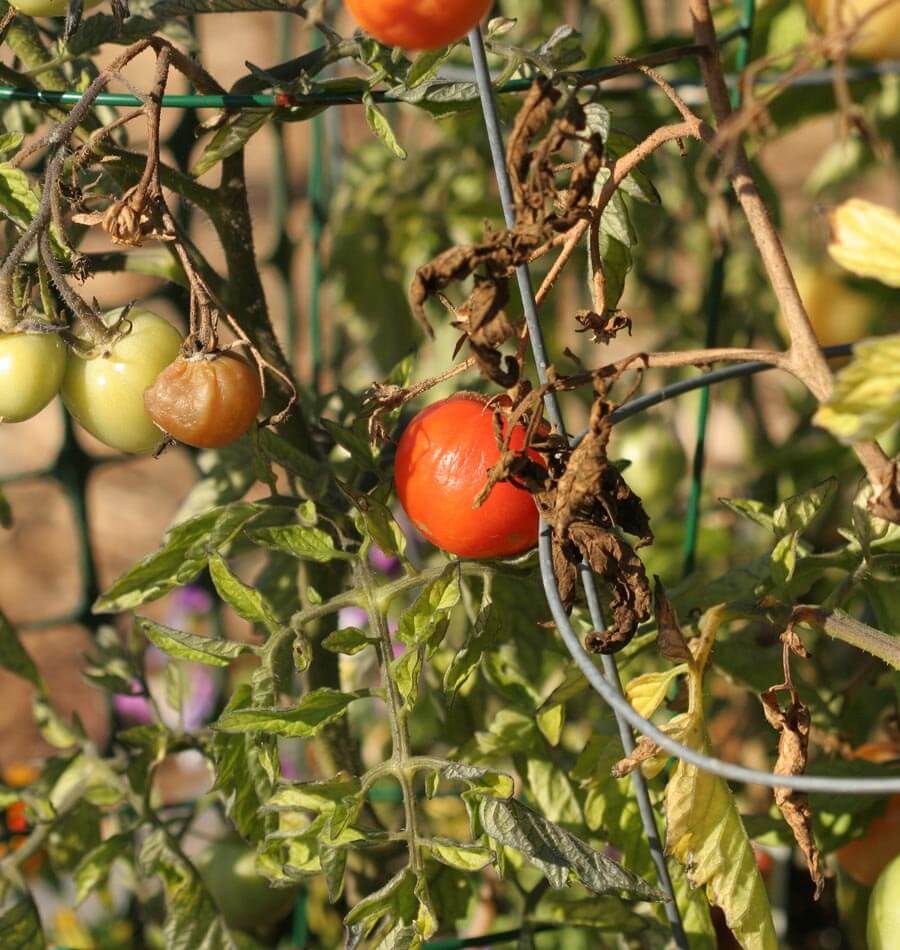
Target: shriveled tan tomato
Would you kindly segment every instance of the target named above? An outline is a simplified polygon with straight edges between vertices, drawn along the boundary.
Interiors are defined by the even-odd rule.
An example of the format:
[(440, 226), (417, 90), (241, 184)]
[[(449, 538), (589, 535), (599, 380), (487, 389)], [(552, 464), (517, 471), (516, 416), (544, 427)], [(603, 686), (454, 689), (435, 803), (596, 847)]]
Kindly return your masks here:
[(182, 443), (199, 448), (220, 448), (236, 440), (250, 428), (260, 409), (262, 394), (257, 371), (244, 359), (230, 351), (187, 358), (181, 356), (161, 372), (154, 382), (144, 393), (144, 405), (149, 415), (158, 426)]

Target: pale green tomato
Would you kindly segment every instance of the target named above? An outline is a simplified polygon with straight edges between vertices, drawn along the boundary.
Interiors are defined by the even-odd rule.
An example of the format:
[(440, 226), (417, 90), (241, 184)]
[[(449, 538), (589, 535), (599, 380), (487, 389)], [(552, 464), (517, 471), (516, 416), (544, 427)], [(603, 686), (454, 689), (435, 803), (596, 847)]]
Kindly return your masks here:
[[(68, 0), (10, 0), (11, 5), (20, 12), (32, 17), (51, 17), (66, 16), (68, 8)], [(97, 5), (102, 0), (84, 0), (83, 6), (85, 10)]]
[(60, 389), (66, 367), (67, 357), (67, 347), (57, 334), (12, 333), (0, 335), (0, 422), (19, 422), (29, 419), (46, 407)]
[[(106, 445), (125, 453), (139, 454), (153, 451), (162, 440), (163, 434), (146, 413), (143, 400), (144, 391), (154, 382), (158, 374), (174, 360), (180, 351), (182, 340), (177, 330), (164, 319), (149, 311), (136, 309), (127, 315), (133, 326), (131, 331), (117, 342), (109, 354), (86, 360), (72, 352), (62, 386), (62, 397), (68, 410), (86, 430)], [(115, 311), (108, 318), (111, 322), (118, 315)]]
[(868, 950), (896, 950), (900, 936), (900, 854), (880, 873), (869, 899), (867, 930), (867, 938)]
[(609, 451), (612, 459), (628, 459), (631, 463), (623, 474), (625, 481), (642, 499), (656, 500), (673, 497), (686, 471), (687, 463), (686, 457), (673, 426), (668, 425), (660, 419), (650, 418), (639, 422), (629, 421), (614, 428)]
[(253, 933), (265, 932), (289, 914), (296, 900), (297, 888), (272, 887), (257, 871), (255, 850), (238, 839), (226, 839), (214, 843), (196, 859), (195, 866), (228, 925), (235, 929)]

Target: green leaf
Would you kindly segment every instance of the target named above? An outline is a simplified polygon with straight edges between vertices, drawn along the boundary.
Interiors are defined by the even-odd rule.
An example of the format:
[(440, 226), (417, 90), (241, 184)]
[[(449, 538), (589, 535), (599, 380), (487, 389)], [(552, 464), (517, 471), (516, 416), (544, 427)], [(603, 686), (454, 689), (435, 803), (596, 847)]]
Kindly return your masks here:
[(349, 776), (345, 773), (340, 773), (329, 780), (286, 784), (280, 786), (266, 803), (264, 812), (277, 812), (304, 810), (330, 815), (340, 803), (361, 795), (361, 783), (358, 778)]
[(34, 661), (22, 645), (16, 631), (0, 609), (0, 667), (28, 681), (37, 689), (42, 692), (46, 692), (46, 687)]
[(0, 156), (4, 157), (10, 153), (16, 152), (24, 139), (24, 133), (17, 131), (5, 132), (0, 133)]
[(781, 538), (790, 533), (795, 532), (802, 534), (809, 526), (819, 512), (835, 495), (838, 485), (837, 479), (832, 477), (804, 492), (790, 498), (778, 505), (773, 514), (773, 528), (777, 537)]
[(211, 726), (215, 731), (230, 733), (259, 732), (288, 737), (312, 737), (329, 723), (343, 715), (354, 700), (369, 694), (364, 690), (350, 695), (330, 688), (322, 688), (305, 695), (294, 708), (251, 708), (227, 711)]
[(222, 556), (217, 554), (210, 559), (209, 569), (211, 577), (218, 593), (235, 611), (239, 616), (251, 623), (266, 627), (271, 634), (281, 626), (272, 607), (259, 591), (246, 585), (231, 572)]
[(583, 826), (583, 817), (580, 805), (569, 778), (565, 771), (549, 760), (536, 756), (529, 756), (524, 770), (527, 778), (528, 790), (547, 819), (574, 827)]
[(249, 140), (273, 118), (276, 112), (273, 108), (259, 111), (245, 110), (229, 117), (207, 145), (192, 171), (193, 177), (199, 177), (225, 159), (243, 149)]
[(473, 627), (470, 631), (462, 648), (454, 653), (444, 675), (443, 683), (448, 703), (452, 703), (458, 692), (476, 668), (484, 655), (498, 644), (502, 635), (502, 621), (501, 612), (488, 604), (479, 614)]
[(248, 531), (247, 535), (254, 544), (286, 553), (300, 559), (322, 563), (338, 559), (349, 559), (350, 555), (336, 549), (332, 537), (321, 529), (296, 525), (282, 527), (264, 528)]
[(838, 372), (834, 392), (815, 414), (813, 422), (829, 431), (842, 442), (849, 443), (874, 438), (884, 432), (900, 418), (900, 333), (892, 336), (864, 340), (856, 345), (851, 361)]
[(0, 213), (23, 230), (28, 227), (37, 212), (40, 198), (38, 189), (30, 181), (24, 171), (4, 163), (0, 163)]
[(319, 846), (319, 859), (328, 892), (329, 899), (333, 905), (340, 899), (343, 891), (348, 852), (346, 848)]
[(131, 833), (122, 833), (108, 839), (84, 854), (74, 871), (74, 879), (76, 887), (75, 904), (79, 905), (94, 891), (102, 885), (107, 879), (113, 864), (116, 860), (123, 857), (131, 850), (133, 839)]
[(442, 635), (445, 629), (449, 613), (459, 601), (461, 596), (458, 565), (450, 563), (442, 574), (423, 589), (410, 609), (405, 612), (401, 618), (396, 636), (403, 643), (409, 647), (415, 647), (429, 643), (438, 631)]
[(493, 839), (520, 852), (543, 872), (554, 889), (559, 889), (567, 885), (570, 874), (574, 874), (587, 888), (599, 894), (620, 892), (644, 900), (658, 900), (662, 898), (657, 890), (642, 879), (594, 849), (559, 826), (549, 821), (514, 799), (504, 800), (485, 798), (480, 803), (479, 816), (486, 833)]
[(399, 144), (387, 118), (378, 108), (370, 92), (365, 92), (362, 98), (366, 111), (366, 120), (370, 129), (387, 147), (397, 158), (403, 160), (407, 159), (407, 151)]
[(495, 855), (487, 848), (475, 845), (463, 844), (444, 838), (436, 837), (428, 840), (427, 845), (434, 858), (444, 864), (465, 871), (474, 872), (482, 869), (493, 862)]
[(147, 638), (158, 648), (172, 657), (219, 667), (226, 667), (235, 659), (244, 653), (255, 652), (249, 643), (211, 638), (173, 629), (145, 618), (136, 618), (136, 625)]
[(375, 471), (376, 467), (371, 448), (367, 440), (357, 432), (353, 430), (340, 425), (329, 419), (322, 418), (320, 422), (337, 444), (347, 451), (356, 465), (366, 471)]
[(328, 469), (311, 457), (302, 452), (289, 442), (268, 429), (260, 429), (259, 434), (259, 445), (263, 452), (271, 460), (299, 479), (307, 493), (312, 497), (320, 497), (325, 494), (329, 478)]
[(350, 911), (345, 918), (345, 924), (353, 930), (365, 935), (383, 918), (387, 917), (391, 920), (405, 924), (414, 919), (417, 903), (414, 892), (415, 876), (409, 868), (404, 868), (396, 874), (381, 888), (359, 901)]
[(389, 668), (391, 677), (400, 693), (407, 708), (411, 709), (416, 703), (418, 699), (420, 682), (423, 664), (423, 651), (418, 648), (409, 648), (399, 657), (391, 661)]
[(161, 549), (145, 558), (116, 581), (92, 606), (95, 613), (112, 613), (132, 609), (163, 596), (172, 590), (189, 582), (207, 565), (211, 553), (229, 543), (248, 522), (259, 514), (262, 509), (256, 504), (238, 503), (208, 511), (176, 526), (169, 531)]
[(362, 629), (354, 627), (348, 627), (332, 632), (322, 640), (322, 646), (332, 652), (354, 655), (360, 652), (373, 642)]
[(0, 946), (22, 950), (46, 950), (48, 945), (36, 907), (29, 895), (24, 895), (22, 899), (0, 916)]
[(719, 498), (721, 503), (736, 513), (771, 531), (774, 531), (774, 520), (771, 507), (762, 502), (751, 499), (735, 499)]
[(139, 864), (144, 877), (162, 881), (166, 905), (164, 932), (166, 950), (237, 950), (237, 945), (219, 913), (213, 900), (193, 866), (185, 861), (164, 830), (154, 828), (143, 842), (139, 856)]
[[(215, 789), (222, 794), (228, 815), (243, 838), (256, 841), (262, 838), (264, 830), (259, 811), (271, 790), (268, 778), (258, 761), (256, 737), (252, 735), (216, 732), (212, 740), (212, 756), (215, 763)], [(250, 707), (252, 700), (251, 687), (244, 682), (233, 693), (223, 713), (225, 715)]]
[(785, 598), (790, 599), (791, 595), (791, 583), (796, 569), (798, 558), (798, 546), (799, 538), (796, 532), (782, 537), (777, 543), (772, 553), (770, 567), (772, 578), (778, 589)]

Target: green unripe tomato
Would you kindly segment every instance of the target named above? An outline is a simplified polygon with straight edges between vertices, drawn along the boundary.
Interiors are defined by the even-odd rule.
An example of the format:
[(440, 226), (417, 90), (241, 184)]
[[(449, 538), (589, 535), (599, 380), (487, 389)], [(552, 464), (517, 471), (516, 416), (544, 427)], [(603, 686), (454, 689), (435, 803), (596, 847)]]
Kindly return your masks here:
[(255, 851), (239, 839), (230, 838), (216, 842), (203, 852), (195, 862), (195, 866), (229, 927), (250, 933), (267, 931), (291, 912), (296, 898), (297, 888), (273, 888), (255, 869)]
[[(68, 8), (68, 0), (10, 0), (11, 5), (20, 12), (32, 17), (57, 17), (66, 15)], [(83, 7), (87, 9), (96, 6), (101, 0), (84, 0)]]
[(49, 404), (60, 388), (66, 368), (68, 349), (57, 333), (11, 333), (0, 335), (0, 422), (22, 422), (34, 416)]
[(868, 950), (892, 950), (897, 947), (897, 941), (900, 934), (900, 854), (882, 871), (877, 880), (869, 901), (867, 928), (867, 938)]
[(627, 459), (631, 463), (623, 473), (626, 482), (641, 498), (651, 500), (672, 497), (687, 470), (687, 460), (674, 428), (655, 417), (637, 422), (626, 422), (614, 428), (610, 446), (610, 457), (614, 459)]
[[(182, 340), (178, 331), (164, 319), (147, 310), (134, 309), (127, 315), (133, 326), (129, 333), (116, 342), (108, 354), (88, 360), (71, 353), (62, 387), (62, 397), (68, 410), (88, 432), (107, 445), (123, 453), (140, 454), (153, 451), (163, 439), (161, 431), (152, 421), (144, 408), (143, 395), (161, 371), (174, 361), (180, 351)], [(121, 311), (110, 313), (107, 319), (113, 322)]]

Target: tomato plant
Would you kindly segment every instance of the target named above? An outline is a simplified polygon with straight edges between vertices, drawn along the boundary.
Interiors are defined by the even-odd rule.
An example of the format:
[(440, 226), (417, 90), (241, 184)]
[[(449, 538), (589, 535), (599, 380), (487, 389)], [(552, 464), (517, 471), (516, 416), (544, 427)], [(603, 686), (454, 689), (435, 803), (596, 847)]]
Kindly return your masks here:
[(382, 43), (414, 50), (430, 49), (440, 47), (460, 39), (485, 16), (491, 5), (489, 0), (345, 0), (348, 8), (362, 27)]
[[(525, 552), (537, 544), (539, 518), (534, 502), (527, 492), (513, 484), (503, 483), (494, 486), (482, 505), (475, 507), (475, 498), (484, 487), (489, 469), (499, 460), (499, 453), (493, 426), (493, 414), (486, 399), (475, 394), (463, 393), (433, 404), (417, 414), (404, 431), (398, 445), (394, 471), (394, 482), (401, 505), (417, 529), (438, 548), (463, 557), (481, 558), (508, 557)], [(519, 425), (514, 429), (509, 446), (514, 450), (522, 450), (525, 429)], [(531, 456), (538, 462), (541, 456), (531, 451)]]
[(21, 422), (31, 418), (47, 406), (60, 389), (67, 364), (67, 348), (58, 333), (22, 333), (0, 334), (0, 422)]
[(259, 412), (262, 394), (257, 371), (238, 355), (226, 352), (178, 358), (163, 370), (144, 394), (144, 406), (154, 423), (177, 440), (194, 447), (207, 448), (223, 447), (237, 439), (249, 429)]
[[(896, 778), (896, 759), (862, 761), (868, 739), (897, 734), (896, 572), (900, 551), (897, 338), (900, 220), (892, 208), (900, 101), (893, 64), (841, 66), (845, 53), (873, 52), (835, 28), (825, 44), (796, 0), (749, 3), (559, 0), (436, 0), (270, 3), (145, 3), (126, 19), (117, 0), (109, 12), (39, 24), (1, 9), (0, 176), (0, 341), (33, 342), (33, 330), (51, 322), (71, 349), (62, 389), (72, 416), (115, 449), (160, 459), (109, 458), (46, 412), (23, 430), (0, 427), (0, 657), (5, 695), (0, 761), (37, 764), (23, 784), (0, 782), (8, 839), (0, 859), (0, 944), (36, 946), (408, 948), (515, 936), (564, 950), (619, 947), (814, 946), (864, 928), (868, 882), (888, 858), (897, 798), (787, 793), (785, 781)], [(825, 361), (820, 344), (866, 338), (842, 364)], [(157, 299), (186, 318), (182, 334), (152, 312)], [(755, 781), (732, 781), (736, 761), (762, 768)], [(141, 301), (123, 320), (106, 311), (123, 300)], [(0, 400), (28, 396), (28, 387), (0, 386)], [(39, 860), (50, 888), (22, 874)], [(654, 856), (650, 818), (667, 840)], [(626, 700), (607, 704), (617, 675)], [(540, 523), (549, 556), (534, 555)], [(695, 443), (691, 471), (680, 439)]]
[(160, 444), (163, 436), (146, 411), (143, 400), (145, 390), (153, 383), (161, 371), (177, 358), (181, 345), (181, 336), (170, 323), (152, 312), (138, 309), (130, 312), (131, 329), (115, 343), (108, 352), (87, 358), (72, 353), (62, 385), (62, 397), (66, 407), (84, 428), (103, 443), (122, 452), (137, 454), (150, 452)]

